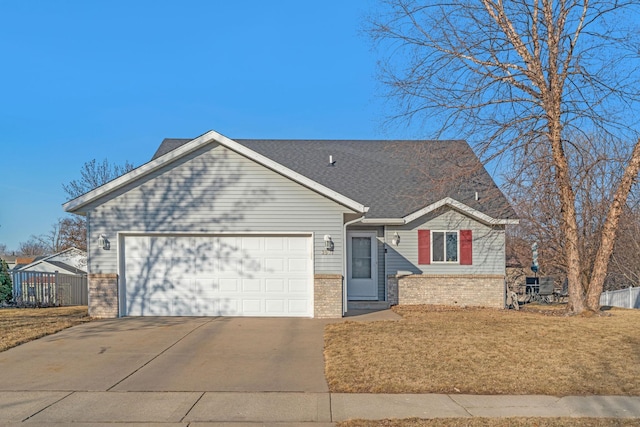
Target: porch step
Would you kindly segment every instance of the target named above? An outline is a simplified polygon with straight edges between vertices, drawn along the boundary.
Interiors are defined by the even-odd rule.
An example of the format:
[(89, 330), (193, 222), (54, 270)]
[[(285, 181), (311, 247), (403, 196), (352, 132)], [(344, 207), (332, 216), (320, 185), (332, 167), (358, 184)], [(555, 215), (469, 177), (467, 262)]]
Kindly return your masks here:
[(347, 311), (356, 310), (387, 310), (390, 306), (389, 302), (385, 301), (348, 301), (347, 307)]

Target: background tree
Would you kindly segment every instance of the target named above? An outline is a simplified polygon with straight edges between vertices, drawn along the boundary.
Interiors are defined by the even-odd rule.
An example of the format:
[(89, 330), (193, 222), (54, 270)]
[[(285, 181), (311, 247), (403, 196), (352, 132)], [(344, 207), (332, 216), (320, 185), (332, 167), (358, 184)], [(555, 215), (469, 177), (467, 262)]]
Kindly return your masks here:
[[(531, 242), (539, 243), (540, 275), (553, 275), (561, 282), (567, 275), (567, 263), (564, 237), (560, 230), (559, 221), (561, 214), (559, 197), (548, 177), (552, 176), (547, 170), (551, 165), (549, 152), (537, 151), (530, 155), (528, 164), (523, 168), (514, 168), (505, 174), (504, 188), (521, 221), (520, 226), (507, 229), (509, 258), (517, 260), (519, 264), (528, 267), (531, 259)], [(576, 187), (576, 204), (580, 249), (583, 259), (580, 277), (583, 282), (590, 281), (591, 267), (595, 262), (600, 236), (608, 212), (610, 196), (623, 171), (623, 165), (611, 155), (616, 150), (603, 143), (584, 142), (568, 147), (566, 152), (571, 168), (571, 181), (579, 183)], [(636, 242), (640, 228), (640, 218), (627, 203), (620, 218), (619, 232), (620, 238), (616, 242), (604, 285), (605, 290), (613, 290), (640, 283), (634, 271), (640, 268), (640, 249), (640, 242)], [(590, 141), (601, 141), (593, 136)], [(580, 141), (580, 135), (575, 140)]]
[(17, 253), (21, 256), (30, 257), (34, 257), (38, 256), (51, 254), (50, 248), (40, 237), (36, 236), (32, 236), (25, 242), (19, 242), (18, 249)]
[(0, 260), (0, 303), (9, 303), (12, 298), (12, 285), (11, 276), (9, 275), (7, 263), (3, 260)]
[[(381, 62), (382, 80), (388, 90), (387, 95), (398, 102), (399, 113), (393, 118), (443, 124), (434, 136), (452, 131), (470, 141), (484, 160), (498, 159), (512, 166), (528, 164), (530, 153), (543, 152), (548, 167), (539, 169), (541, 181), (550, 188), (560, 207), (556, 217), (569, 287), (569, 310), (575, 313), (599, 309), (599, 300), (616, 237), (616, 232), (628, 195), (640, 169), (640, 142), (635, 124), (638, 99), (638, 5), (636, 1), (594, 0), (453, 0), (446, 2), (407, 0), (388, 0), (382, 13), (371, 20), (370, 33), (385, 51), (386, 59)], [(595, 244), (586, 248), (579, 231), (582, 204), (575, 194), (580, 183), (575, 180), (568, 149), (590, 150), (593, 135), (610, 147), (616, 147), (615, 156), (624, 161), (619, 180), (608, 191), (608, 201), (603, 223), (594, 232), (598, 237)], [(600, 163), (608, 165), (614, 156), (607, 155)], [(592, 265), (586, 252), (595, 251)]]
[(134, 169), (133, 165), (126, 161), (124, 165), (110, 164), (106, 158), (100, 163), (94, 159), (84, 163), (80, 171), (81, 179), (73, 180), (67, 184), (62, 184), (63, 189), (70, 199), (76, 198)]
[[(63, 185), (63, 189), (70, 199), (76, 198), (134, 169), (133, 165), (126, 160), (124, 165), (110, 164), (106, 158), (100, 163), (94, 159), (83, 164), (80, 173), (80, 178)], [(87, 231), (85, 218), (77, 215), (70, 215), (59, 220), (57, 226), (60, 245), (65, 248), (74, 247), (84, 250), (87, 248)]]
[(86, 222), (84, 217), (76, 215), (72, 215), (59, 219), (59, 234), (61, 247), (65, 249), (73, 247), (86, 251), (87, 247), (86, 230)]

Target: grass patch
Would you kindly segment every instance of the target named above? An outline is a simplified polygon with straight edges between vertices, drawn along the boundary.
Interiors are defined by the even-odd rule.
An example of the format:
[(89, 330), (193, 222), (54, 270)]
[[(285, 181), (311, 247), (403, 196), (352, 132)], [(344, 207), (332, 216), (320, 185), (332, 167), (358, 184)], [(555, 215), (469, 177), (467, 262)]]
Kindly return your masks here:
[(32, 340), (55, 333), (66, 328), (89, 321), (88, 311), (86, 306), (76, 306), (72, 307), (34, 308), (20, 308), (0, 309), (0, 352)]
[(396, 420), (350, 420), (337, 423), (337, 427), (450, 427), (529, 427), (533, 426), (540, 427), (562, 427), (566, 426), (581, 427), (611, 427), (636, 426), (638, 420), (634, 419), (588, 418), (551, 418), (516, 417), (512, 418), (451, 418), (429, 419), (416, 419), (416, 418)]
[(331, 392), (391, 393), (537, 394), (559, 396), (576, 395), (640, 395), (640, 337), (637, 333), (637, 326), (640, 322), (640, 310), (611, 309), (608, 316), (587, 318), (562, 316), (552, 310), (515, 311), (484, 309), (466, 309), (420, 306), (407, 306), (394, 308), (404, 319), (400, 321), (330, 323), (325, 330), (325, 372)]

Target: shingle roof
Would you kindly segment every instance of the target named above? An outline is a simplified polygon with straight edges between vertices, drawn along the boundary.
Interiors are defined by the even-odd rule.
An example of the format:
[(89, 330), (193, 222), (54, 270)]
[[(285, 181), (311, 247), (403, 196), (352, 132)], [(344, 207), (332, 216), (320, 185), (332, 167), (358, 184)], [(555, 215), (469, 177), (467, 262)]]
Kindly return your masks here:
[[(370, 208), (366, 218), (401, 218), (446, 197), (450, 197), (495, 219), (517, 219), (516, 214), (498, 187), (465, 141), (341, 140), (271, 140), (233, 139), (238, 143), (298, 173)], [(154, 155), (155, 159), (187, 143), (191, 139), (165, 139)], [(336, 163), (329, 167), (330, 155)]]

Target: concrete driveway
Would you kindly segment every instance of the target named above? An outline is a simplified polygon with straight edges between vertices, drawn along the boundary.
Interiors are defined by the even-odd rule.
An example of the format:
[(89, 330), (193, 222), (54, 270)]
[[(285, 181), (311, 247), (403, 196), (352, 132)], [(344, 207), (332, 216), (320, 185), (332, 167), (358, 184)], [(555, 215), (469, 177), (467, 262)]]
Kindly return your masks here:
[(208, 391), (231, 392), (328, 392), (323, 363), (323, 328), (329, 321), (313, 319), (263, 318), (228, 318), (129, 318), (93, 321), (0, 353), (0, 366), (4, 367), (0, 383), (0, 391), (138, 391), (189, 392)]

